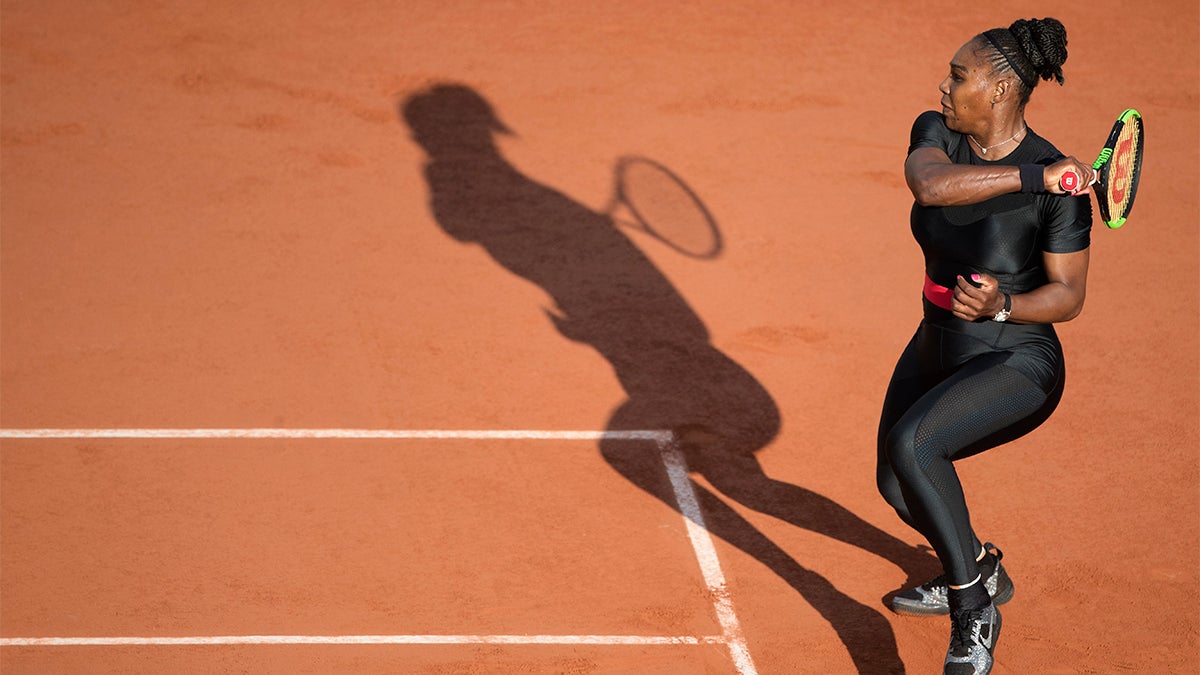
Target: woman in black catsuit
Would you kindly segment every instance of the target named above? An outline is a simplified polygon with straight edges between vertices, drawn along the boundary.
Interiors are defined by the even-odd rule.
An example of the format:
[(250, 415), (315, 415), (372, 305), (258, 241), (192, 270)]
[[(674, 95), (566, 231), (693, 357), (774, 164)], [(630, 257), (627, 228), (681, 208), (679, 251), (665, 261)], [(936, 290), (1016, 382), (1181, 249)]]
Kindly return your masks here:
[(942, 111), (922, 113), (914, 124), (904, 174), (916, 200), (911, 213), (911, 229), (925, 256), (924, 317), (897, 364), (884, 401), (879, 431), (877, 481), (881, 493), (903, 520), (927, 538), (943, 565), (945, 575), (895, 597), (892, 609), (910, 614), (951, 614), (952, 630), (944, 673), (988, 674), (1001, 619), (994, 606), (1010, 599), (1013, 586), (999, 563), (999, 550), (981, 544), (971, 526), (964, 495), (952, 462), (1017, 438), (1043, 422), (1057, 404), (1064, 384), (1063, 354), (1052, 324), (1075, 318), (1084, 303), (1091, 214), (1088, 194), (1065, 195), (1057, 185), (1062, 174), (1075, 170), (1088, 184), (1095, 174), (1089, 166), (1062, 154), (1025, 124), (1025, 106), (1039, 79), (1063, 81), (1061, 68), (1067, 57), (1065, 28), (1055, 19), (1034, 19), (987, 31), (971, 39), (953, 55), (948, 76), (940, 84)]

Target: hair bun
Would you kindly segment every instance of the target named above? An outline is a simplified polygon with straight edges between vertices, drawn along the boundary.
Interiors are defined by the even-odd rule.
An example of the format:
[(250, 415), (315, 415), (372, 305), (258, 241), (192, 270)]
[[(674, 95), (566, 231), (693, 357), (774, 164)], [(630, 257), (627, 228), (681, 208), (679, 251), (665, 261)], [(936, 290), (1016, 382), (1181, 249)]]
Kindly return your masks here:
[(1068, 57), (1066, 30), (1062, 23), (1052, 17), (1043, 19), (1017, 20), (1009, 28), (1021, 49), (1034, 67), (1038, 76), (1044, 80), (1054, 79), (1061, 85), (1064, 81), (1062, 67)]

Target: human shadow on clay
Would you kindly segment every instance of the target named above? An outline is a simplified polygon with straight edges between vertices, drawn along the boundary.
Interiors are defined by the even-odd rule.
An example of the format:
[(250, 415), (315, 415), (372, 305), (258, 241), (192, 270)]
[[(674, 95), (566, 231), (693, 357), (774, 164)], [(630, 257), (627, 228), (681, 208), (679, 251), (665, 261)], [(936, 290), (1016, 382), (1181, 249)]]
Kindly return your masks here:
[[(545, 316), (565, 338), (591, 346), (609, 362), (627, 396), (608, 421), (610, 430), (669, 429), (676, 433), (690, 470), (703, 476), (725, 498), (806, 529), (861, 548), (899, 564), (913, 579), (935, 571), (935, 559), (868, 523), (835, 502), (812, 491), (767, 476), (754, 454), (777, 437), (782, 419), (773, 398), (753, 376), (712, 344), (705, 324), (666, 277), (606, 214), (600, 213), (521, 173), (501, 155), (494, 136), (510, 133), (480, 94), (464, 86), (444, 83), (402, 100), (399, 113), (428, 157), (425, 171), (434, 219), (451, 238), (481, 246), (500, 266), (542, 288), (553, 301)], [(880, 611), (857, 602), (802, 565), (741, 516), (717, 494), (692, 481), (710, 531), (762, 563), (792, 587), (832, 625), (861, 673), (904, 672), (890, 624)], [(625, 478), (678, 511), (676, 498), (657, 448), (647, 443), (607, 440), (599, 444), (604, 459)]]

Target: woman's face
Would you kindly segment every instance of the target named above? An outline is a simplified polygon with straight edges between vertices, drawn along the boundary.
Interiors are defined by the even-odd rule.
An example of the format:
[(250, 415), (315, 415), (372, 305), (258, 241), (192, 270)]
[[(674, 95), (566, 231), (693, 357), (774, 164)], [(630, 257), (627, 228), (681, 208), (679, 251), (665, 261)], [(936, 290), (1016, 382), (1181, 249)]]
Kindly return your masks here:
[(995, 93), (995, 84), (991, 65), (978, 56), (979, 48), (976, 42), (972, 40), (963, 45), (952, 58), (949, 73), (938, 86), (942, 96), (942, 109), (948, 128), (961, 133), (971, 133), (983, 129), (986, 120), (990, 120), (992, 111), (992, 97)]

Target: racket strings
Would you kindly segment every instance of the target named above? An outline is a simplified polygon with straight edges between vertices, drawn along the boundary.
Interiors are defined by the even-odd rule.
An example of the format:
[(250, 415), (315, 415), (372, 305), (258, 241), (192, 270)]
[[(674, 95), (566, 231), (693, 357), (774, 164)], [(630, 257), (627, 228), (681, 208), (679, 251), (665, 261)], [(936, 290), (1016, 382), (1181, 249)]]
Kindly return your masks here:
[(1108, 187), (1106, 196), (1109, 218), (1113, 220), (1123, 220), (1127, 215), (1136, 191), (1142, 156), (1141, 145), (1143, 136), (1139, 117), (1133, 117), (1125, 122), (1119, 134), (1108, 163)]

